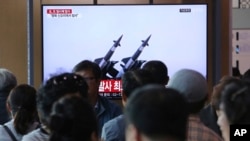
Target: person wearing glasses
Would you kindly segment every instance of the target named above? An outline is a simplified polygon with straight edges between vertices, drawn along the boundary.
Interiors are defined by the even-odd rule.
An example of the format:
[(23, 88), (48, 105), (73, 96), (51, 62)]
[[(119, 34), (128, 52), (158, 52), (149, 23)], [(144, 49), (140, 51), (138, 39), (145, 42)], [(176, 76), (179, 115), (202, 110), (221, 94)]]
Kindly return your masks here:
[(90, 102), (94, 108), (98, 121), (98, 125), (99, 137), (101, 134), (102, 128), (104, 124), (105, 123), (110, 120), (121, 114), (122, 114), (122, 110), (120, 106), (104, 97), (101, 97), (99, 94), (99, 87), (101, 80), (102, 73), (100, 67), (95, 63), (89, 60), (83, 60), (74, 66), (73, 71), (75, 73), (82, 76), (86, 81), (88, 85), (89, 89), (88, 90), (88, 98)]
[(85, 80), (80, 76), (76, 74), (72, 73), (62, 73), (64, 74), (57, 75), (52, 77), (43, 84), (42, 85), (38, 90), (37, 95), (37, 109), (39, 117), (41, 124), (41, 128), (35, 130), (24, 136), (23, 137), (22, 141), (49, 141), (49, 137), (51, 132), (50, 127), (49, 129), (50, 116), (54, 102), (66, 95), (75, 95), (80, 96), (86, 99), (87, 99), (87, 96), (88, 86)]

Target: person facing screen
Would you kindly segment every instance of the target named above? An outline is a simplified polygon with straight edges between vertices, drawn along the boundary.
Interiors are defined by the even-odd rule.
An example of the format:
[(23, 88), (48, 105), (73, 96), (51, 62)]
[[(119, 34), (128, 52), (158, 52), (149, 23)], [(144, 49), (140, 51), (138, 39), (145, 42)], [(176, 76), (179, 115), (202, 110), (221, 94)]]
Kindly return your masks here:
[(143, 63), (142, 69), (146, 70), (151, 72), (154, 77), (155, 81), (160, 84), (167, 85), (169, 80), (168, 72), (168, 68), (167, 67), (162, 61), (158, 60), (152, 60), (150, 61), (149, 61), (144, 64)]
[(6, 105), (9, 112), (12, 118), (13, 119), (3, 125), (4, 126), (0, 125), (0, 140), (2, 141), (13, 140), (20, 141), (24, 135), (35, 129), (39, 126), (39, 122), (37, 117), (36, 100), (36, 89), (33, 87), (27, 84), (20, 84), (11, 90), (9, 97), (8, 97)]
[(43, 84), (41, 86), (38, 90), (37, 95), (37, 107), (39, 118), (42, 124), (40, 128), (31, 132), (31, 133), (25, 135), (22, 140), (25, 141), (48, 141), (49, 139), (50, 132), (49, 123), (50, 119), (50, 115), (52, 108), (53, 103), (62, 97), (66, 95), (77, 95), (87, 99), (87, 96), (88, 86), (85, 80), (80, 76), (76, 74), (72, 73), (62, 73), (64, 74), (57, 75), (52, 77)]
[(186, 137), (187, 122), (188, 116), (188, 109), (187, 103), (184, 97), (177, 91), (173, 89), (164, 87), (165, 86), (159, 85), (148, 85), (138, 89), (132, 93), (130, 98), (128, 100), (127, 105), (125, 108), (125, 117), (127, 122), (126, 133), (126, 141), (185, 141)]
[(51, 141), (98, 141), (97, 131), (98, 133), (97, 120), (94, 111), (92, 107), (87, 100), (82, 98), (82, 97), (75, 95), (69, 94), (61, 98), (53, 104), (52, 113), (51, 111), (49, 126), (51, 131), (50, 140)]
[(219, 116), (217, 122), (220, 127), (222, 134), (223, 137), (225, 141), (230, 141), (230, 125), (238, 124), (243, 125), (245, 124), (250, 125), (250, 86), (249, 82), (244, 81), (237, 79), (231, 82), (232, 83), (227, 84), (222, 92), (222, 94), (219, 105)]

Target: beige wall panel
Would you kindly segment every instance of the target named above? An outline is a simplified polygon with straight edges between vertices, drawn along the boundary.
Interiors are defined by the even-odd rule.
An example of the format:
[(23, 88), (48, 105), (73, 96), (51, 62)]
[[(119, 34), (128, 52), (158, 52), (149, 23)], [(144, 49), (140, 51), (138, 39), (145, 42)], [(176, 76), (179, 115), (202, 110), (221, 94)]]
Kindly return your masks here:
[(42, 4), (93, 4), (93, 0), (41, 0)]
[(98, 4), (148, 4), (149, 2), (149, 0), (98, 0)]
[(41, 42), (42, 44), (41, 37), (41, 8), (40, 4), (41, 5), (40, 1), (34, 1), (33, 5), (34, 5), (33, 11), (34, 13), (34, 46), (34, 79), (34, 84), (37, 89), (42, 82), (42, 49)]
[(27, 29), (26, 25), (27, 26), (26, 22), (27, 18), (26, 7), (26, 1), (24, 0), (17, 0), (19, 1), (13, 0), (1, 0), (0, 3), (0, 25), (1, 29), (0, 36), (0, 67), (2, 67), (6, 68), (10, 70), (17, 76), (18, 82), (19, 83), (27, 83), (27, 33), (26, 35)]

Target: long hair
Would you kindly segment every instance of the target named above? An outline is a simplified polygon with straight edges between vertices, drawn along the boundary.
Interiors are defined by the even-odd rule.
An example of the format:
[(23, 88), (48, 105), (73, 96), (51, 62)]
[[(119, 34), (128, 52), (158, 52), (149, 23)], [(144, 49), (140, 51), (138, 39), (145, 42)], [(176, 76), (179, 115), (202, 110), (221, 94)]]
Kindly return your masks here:
[(31, 124), (37, 119), (36, 100), (36, 92), (35, 88), (29, 85), (25, 84), (21, 84), (16, 87), (11, 91), (7, 101), (11, 109), (12, 113), (14, 117), (14, 127), (17, 132), (23, 135), (26, 134)]

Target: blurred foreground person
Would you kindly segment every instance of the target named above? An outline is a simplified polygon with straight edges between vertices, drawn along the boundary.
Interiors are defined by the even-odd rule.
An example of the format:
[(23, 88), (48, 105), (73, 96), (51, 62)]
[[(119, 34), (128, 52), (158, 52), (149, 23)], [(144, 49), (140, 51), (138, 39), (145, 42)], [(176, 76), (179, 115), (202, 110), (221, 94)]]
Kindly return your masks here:
[(40, 120), (42, 124), (40, 128), (24, 136), (22, 141), (49, 141), (49, 136), (51, 132), (49, 127), (50, 115), (54, 102), (66, 95), (76, 95), (80, 96), (84, 98), (87, 98), (88, 85), (82, 77), (76, 74), (72, 73), (65, 73), (58, 75), (51, 78), (47, 81), (38, 89), (37, 98), (37, 105), (38, 113)]
[(186, 134), (188, 114), (187, 104), (185, 98), (181, 95), (175, 90), (170, 88), (166, 88), (161, 85), (149, 85), (142, 88), (137, 89), (131, 96), (128, 100), (127, 105), (125, 108), (125, 115), (127, 123), (126, 132), (126, 141), (185, 141), (186, 137)]
[(82, 98), (82, 97), (74, 95), (66, 95), (58, 100), (53, 106), (52, 112), (50, 116), (50, 121), (49, 125), (51, 132), (50, 141), (98, 141), (97, 128), (97, 122), (96, 117), (94, 111), (92, 107), (87, 100)]

